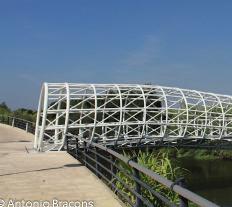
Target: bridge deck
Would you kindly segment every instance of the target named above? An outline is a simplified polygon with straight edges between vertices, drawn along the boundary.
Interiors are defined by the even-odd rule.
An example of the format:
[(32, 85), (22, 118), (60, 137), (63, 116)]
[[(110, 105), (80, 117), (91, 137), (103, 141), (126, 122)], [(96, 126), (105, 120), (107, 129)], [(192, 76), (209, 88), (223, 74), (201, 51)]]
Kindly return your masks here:
[(32, 150), (32, 145), (33, 135), (27, 133), (19, 129), (10, 127), (6, 125), (0, 124), (0, 197), (6, 200), (13, 199), (19, 200), (23, 199), (28, 200), (51, 200), (55, 198), (59, 200), (78, 201), (94, 201), (94, 206), (109, 207), (118, 207), (122, 204), (116, 199), (114, 195), (100, 180), (78, 161), (65, 152), (57, 152), (37, 153)]

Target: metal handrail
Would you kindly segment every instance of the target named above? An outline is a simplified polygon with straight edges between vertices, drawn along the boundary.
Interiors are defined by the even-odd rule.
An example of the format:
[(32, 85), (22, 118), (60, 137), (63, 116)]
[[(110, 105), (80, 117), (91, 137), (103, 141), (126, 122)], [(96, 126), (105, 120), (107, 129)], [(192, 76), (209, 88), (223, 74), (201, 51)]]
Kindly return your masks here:
[[(137, 188), (133, 189), (129, 189), (129, 186), (124, 186), (135, 196), (137, 201), (135, 205), (129, 202), (128, 199), (123, 197), (131, 206), (137, 206), (139, 207), (141, 202), (146, 206), (154, 206), (148, 201), (141, 197), (141, 192), (137, 192), (142, 187), (150, 191), (151, 192), (152, 188), (149, 189), (148, 184), (139, 179), (139, 174), (143, 174), (148, 176), (155, 181), (159, 183), (178, 194), (180, 198), (180, 206), (184, 207), (188, 206), (188, 201), (203, 207), (218, 207), (218, 205), (200, 196), (181, 186), (181, 183), (171, 181), (147, 168), (139, 164), (135, 161), (129, 158), (124, 156), (113, 150), (100, 144), (94, 142), (90, 142), (89, 140), (82, 138), (82, 149), (78, 145), (79, 137), (72, 134), (68, 134), (66, 141), (67, 150), (69, 153), (77, 158), (98, 175), (110, 184), (112, 188), (116, 191), (121, 195), (123, 194), (116, 186), (112, 186), (112, 179), (108, 179), (98, 168), (99, 168), (108, 174), (110, 174), (111, 178), (117, 179), (120, 183), (124, 184), (118, 179), (116, 172), (115, 174), (114, 171), (110, 170), (100, 162), (98, 160), (99, 157), (107, 162), (114, 167), (119, 168), (116, 164), (107, 158), (107, 156), (113, 156), (117, 160), (122, 162), (128, 166), (132, 168), (135, 173), (131, 177), (134, 181)], [(164, 195), (157, 192), (151, 193), (154, 195), (166, 205), (169, 206), (177, 206), (166, 199)], [(106, 153), (103, 156), (99, 151)], [(95, 157), (90, 157), (92, 153)], [(119, 169), (117, 170), (121, 171), (124, 169)], [(76, 140), (76, 142), (73, 141)]]
[(6, 124), (12, 126), (12, 127), (16, 127), (26, 131), (26, 132), (34, 134), (35, 132), (35, 123), (32, 122), (27, 120), (11, 116), (5, 115), (0, 115), (0, 123)]

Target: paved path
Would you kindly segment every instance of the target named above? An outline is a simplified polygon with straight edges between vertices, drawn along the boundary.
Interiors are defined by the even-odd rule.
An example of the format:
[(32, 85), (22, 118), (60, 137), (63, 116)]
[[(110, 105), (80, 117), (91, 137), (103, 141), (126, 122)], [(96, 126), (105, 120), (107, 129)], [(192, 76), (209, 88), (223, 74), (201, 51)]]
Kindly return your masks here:
[(0, 197), (7, 202), (11, 199), (22, 200), (20, 199), (36, 201), (37, 200), (47, 200), (52, 201), (54, 198), (58, 200), (79, 201), (93, 201), (95, 207), (120, 207), (121, 203), (116, 199), (114, 194), (92, 173), (78, 161), (65, 152), (56, 152), (38, 153), (33, 151), (32, 146), (33, 135), (16, 128), (11, 127), (6, 125), (0, 124)]

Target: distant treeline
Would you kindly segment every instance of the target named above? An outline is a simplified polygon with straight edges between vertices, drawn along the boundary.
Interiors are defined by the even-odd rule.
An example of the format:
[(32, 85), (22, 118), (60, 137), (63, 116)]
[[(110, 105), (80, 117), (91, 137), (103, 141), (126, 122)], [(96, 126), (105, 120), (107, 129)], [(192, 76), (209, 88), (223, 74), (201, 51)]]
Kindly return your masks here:
[(9, 116), (11, 116), (27, 120), (33, 122), (37, 121), (36, 120), (36, 117), (37, 111), (31, 110), (32, 109), (20, 108), (15, 110), (11, 110), (10, 107), (9, 108), (5, 102), (1, 102), (3, 103), (0, 103), (0, 115)]

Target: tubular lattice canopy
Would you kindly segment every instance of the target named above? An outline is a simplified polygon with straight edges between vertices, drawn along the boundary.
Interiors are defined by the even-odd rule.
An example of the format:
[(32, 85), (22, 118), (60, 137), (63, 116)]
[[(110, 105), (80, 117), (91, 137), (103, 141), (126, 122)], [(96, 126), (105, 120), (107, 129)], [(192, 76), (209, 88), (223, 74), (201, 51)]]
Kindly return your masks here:
[(44, 151), (49, 150), (58, 150), (63, 147), (67, 133), (73, 133), (80, 141), (83, 138), (106, 145), (127, 145), (135, 143), (151, 144), (155, 144), (157, 140), (161, 140), (173, 142), (179, 139), (223, 139), (230, 140), (232, 133), (232, 96), (222, 95), (191, 90), (153, 85), (117, 84), (87, 84), (65, 83), (44, 83), (42, 87), (38, 109), (36, 129), (34, 147), (38, 150)]

